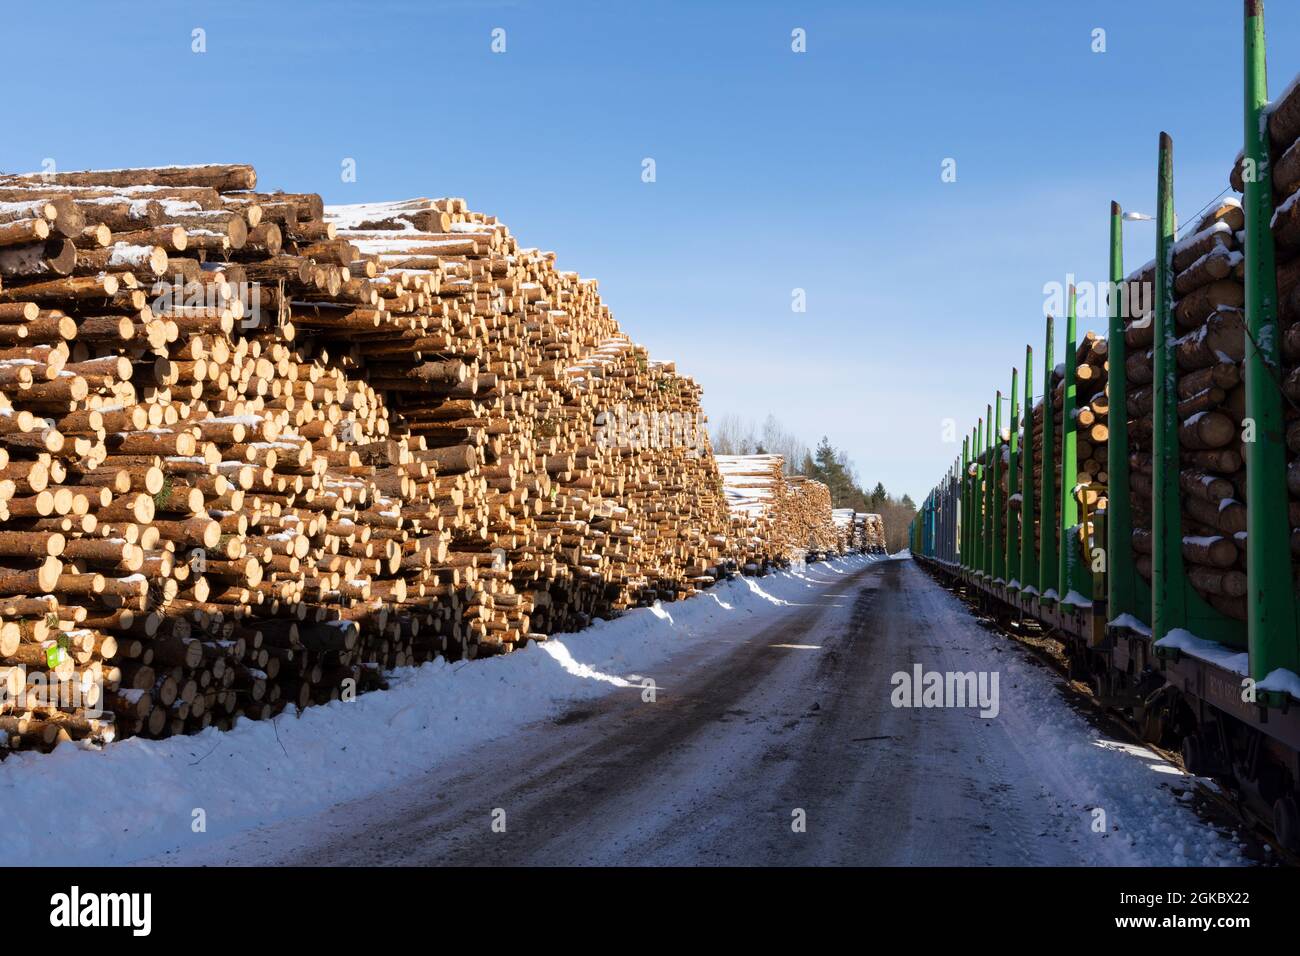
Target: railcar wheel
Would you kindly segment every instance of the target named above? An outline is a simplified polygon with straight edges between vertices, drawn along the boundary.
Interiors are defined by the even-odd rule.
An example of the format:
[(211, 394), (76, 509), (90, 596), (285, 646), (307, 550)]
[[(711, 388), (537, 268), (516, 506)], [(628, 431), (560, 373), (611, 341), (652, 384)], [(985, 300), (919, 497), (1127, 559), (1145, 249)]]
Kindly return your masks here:
[(1144, 708), (1140, 725), (1142, 738), (1145, 742), (1158, 745), (1164, 737), (1165, 728), (1164, 709), (1160, 705)]
[(1208, 769), (1204, 743), (1197, 734), (1189, 734), (1182, 739), (1181, 746), (1181, 751), (1184, 767), (1187, 772), (1195, 776), (1208, 776)]
[(1298, 842), (1300, 835), (1300, 821), (1297, 816), (1297, 808), (1294, 799), (1289, 795), (1277, 799), (1273, 805), (1273, 826), (1274, 834), (1280, 845), (1285, 849), (1293, 851), (1300, 849)]

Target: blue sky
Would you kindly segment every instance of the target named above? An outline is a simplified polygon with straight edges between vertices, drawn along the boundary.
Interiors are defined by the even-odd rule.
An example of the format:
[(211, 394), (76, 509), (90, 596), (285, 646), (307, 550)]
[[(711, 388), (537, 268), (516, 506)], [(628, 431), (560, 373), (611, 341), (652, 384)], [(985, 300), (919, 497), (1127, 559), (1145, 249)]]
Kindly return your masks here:
[[(503, 219), (525, 243), (558, 251), (560, 265), (599, 279), (603, 295), (629, 334), (703, 383), (709, 414), (775, 415), (812, 444), (824, 433), (850, 453), (863, 480), (918, 497), (936, 482), (959, 449), (941, 440), (944, 418), (964, 435), (1031, 342), (1041, 352), (1044, 282), (1105, 279), (1108, 201), (1153, 212), (1156, 134), (1166, 128), (1175, 138), (1177, 208), (1186, 219), (1222, 190), (1241, 137), (1241, 6), (1229, 0), (852, 3), (383, 2), (66, 2), (9, 5), (3, 41), (8, 76), (27, 90), (8, 97), (0, 170), (37, 169), (48, 156), (62, 169), (225, 161), (253, 162), (263, 187), (319, 192), (332, 202), (454, 194)], [(1300, 3), (1268, 2), (1271, 87), (1278, 92), (1300, 68)], [(1151, 258), (1155, 233), (1149, 223), (1126, 227), (1129, 268)], [(791, 52), (791, 30), (806, 29), (807, 53)], [(193, 29), (206, 30), (207, 53), (191, 53)], [(506, 53), (491, 52), (491, 30), (506, 30)], [(356, 159), (357, 182), (341, 182), (343, 159)], [(806, 290), (807, 312), (790, 310), (794, 288)], [(945, 158), (956, 159), (957, 181), (940, 181)], [(1106, 30), (1106, 52), (1091, 52), (1093, 29)], [(640, 180), (645, 157), (656, 160), (656, 182)]]

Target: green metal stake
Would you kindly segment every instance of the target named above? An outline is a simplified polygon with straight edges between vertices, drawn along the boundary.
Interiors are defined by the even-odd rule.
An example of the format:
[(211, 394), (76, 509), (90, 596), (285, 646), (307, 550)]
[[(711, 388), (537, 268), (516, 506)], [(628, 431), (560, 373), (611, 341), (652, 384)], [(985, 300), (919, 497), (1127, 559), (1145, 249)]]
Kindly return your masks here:
[(953, 541), (952, 532), (955, 528), (953, 517), (954, 478), (956, 465), (951, 464), (945, 477), (945, 515), (944, 538), (944, 560), (953, 561)]
[(989, 404), (984, 456), (985, 466), (983, 512), (983, 570), (991, 580), (994, 567), (995, 535), (993, 505), (996, 480), (996, 469), (993, 459), (993, 409)]
[(952, 532), (955, 527), (953, 520), (953, 503), (955, 464), (949, 466), (944, 481), (944, 523), (943, 546), (943, 558), (947, 561), (953, 561), (953, 541)]
[(976, 491), (978, 484), (979, 465), (977, 460), (978, 436), (978, 427), (973, 425), (970, 437), (970, 459), (967, 480), (967, 490), (969, 526), (967, 543), (969, 547), (967, 567), (972, 573), (978, 571), (978, 534), (979, 520)]
[(957, 559), (958, 540), (957, 536), (958, 522), (958, 487), (960, 462), (955, 460), (952, 468), (950, 484), (951, 499), (950, 504), (950, 525), (951, 531), (949, 560), (955, 563)]
[(1053, 600), (1057, 587), (1058, 556), (1056, 536), (1055, 501), (1053, 395), (1052, 379), (1054, 348), (1054, 319), (1048, 315), (1046, 322), (1046, 345), (1043, 406), (1041, 502), (1039, 520), (1040, 535), (1039, 546), (1039, 585), (1042, 601)]
[(962, 438), (962, 460), (961, 487), (962, 501), (959, 507), (957, 535), (957, 552), (963, 568), (970, 567), (970, 555), (971, 551), (967, 535), (970, 531), (971, 517), (970, 499), (965, 496), (970, 489), (970, 437)]
[(1177, 335), (1174, 323), (1173, 296), (1172, 251), (1176, 230), (1173, 196), (1172, 139), (1163, 131), (1159, 139), (1157, 206), (1157, 249), (1155, 270), (1153, 456), (1153, 544), (1152, 565), (1153, 595), (1153, 636), (1158, 641), (1171, 630), (1185, 626), (1187, 617), (1181, 542), (1178, 418), (1177, 412), (1176, 363), (1172, 344)]
[(969, 568), (969, 536), (970, 514), (968, 493), (969, 489), (969, 449), (970, 441), (968, 437), (964, 437), (962, 449), (962, 466), (960, 478), (959, 548), (960, 566), (964, 568)]
[(1127, 348), (1124, 329), (1126, 314), (1124, 291), (1122, 212), (1118, 202), (1112, 202), (1110, 226), (1110, 289), (1108, 343), (1110, 423), (1107, 453), (1107, 536), (1106, 545), (1107, 615), (1111, 621), (1128, 614), (1146, 626), (1150, 621), (1150, 588), (1138, 576), (1132, 548), (1132, 513), (1128, 432), (1127, 365)]
[(1172, 262), (1176, 224), (1174, 215), (1172, 141), (1167, 133), (1160, 134), (1157, 204), (1157, 238), (1153, 380), (1152, 634), (1157, 642), (1174, 629), (1186, 628), (1200, 638), (1235, 647), (1247, 645), (1246, 628), (1215, 609), (1191, 587), (1182, 556), (1181, 496), (1177, 380)]
[(1248, 531), (1247, 541), (1248, 607), (1248, 641), (1251, 676), (1260, 681), (1278, 667), (1300, 673), (1300, 648), (1297, 644), (1297, 610), (1291, 574), (1289, 523), (1276, 517), (1287, 514), (1285, 422), (1277, 383), (1281, 381), (1278, 347), (1278, 296), (1276, 283), (1274, 242), (1270, 226), (1273, 210), (1272, 176), (1267, 125), (1267, 74), (1262, 0), (1245, 2), (1244, 154), (1255, 175), (1243, 178), (1246, 243), (1245, 319), (1248, 331), (1245, 362), (1246, 417), (1254, 426), (1254, 441), (1246, 442)]
[(1076, 289), (1072, 284), (1068, 291), (1068, 298), (1062, 406), (1061, 473), (1058, 568), (1057, 572), (1058, 586), (1063, 601), (1072, 591), (1091, 599), (1091, 586), (1079, 580), (1080, 563), (1078, 541), (1079, 508), (1075, 491), (1078, 481), (1077, 431), (1077, 385), (1076, 376), (1077, 354), (1077, 332)]
[(1034, 546), (1034, 527), (1036, 502), (1034, 494), (1032, 440), (1033, 363), (1032, 346), (1026, 346), (1026, 367), (1024, 401), (1025, 410), (1024, 421), (1024, 450), (1021, 480), (1021, 549), (1020, 580), (1022, 589), (1037, 588), (1038, 574), (1038, 556)]
[(996, 393), (995, 404), (995, 419), (996, 423), (992, 453), (992, 490), (991, 537), (990, 541), (993, 579), (1005, 582), (1006, 578), (1005, 529), (1005, 504), (1001, 481), (1002, 471), (1001, 443), (1002, 439), (1002, 394), (1000, 390)]
[[(1013, 368), (1012, 376), (1009, 433), (1008, 489), (1014, 490), (1014, 482), (1018, 472), (1019, 405), (1018, 382), (1018, 370)], [(1008, 578), (1015, 577), (1018, 581), (1021, 567), (1020, 556), (1020, 532), (1012, 518), (1013, 510), (1008, 507), (1006, 512), (1007, 518), (1006, 541), (1006, 574)]]
[(983, 431), (983, 419), (979, 419), (977, 426), (977, 434), (975, 448), (975, 469), (973, 493), (973, 522), (974, 528), (973, 557), (974, 570), (978, 573), (983, 571), (983, 495), (982, 491), (983, 467), (980, 458), (980, 450), (984, 444)]

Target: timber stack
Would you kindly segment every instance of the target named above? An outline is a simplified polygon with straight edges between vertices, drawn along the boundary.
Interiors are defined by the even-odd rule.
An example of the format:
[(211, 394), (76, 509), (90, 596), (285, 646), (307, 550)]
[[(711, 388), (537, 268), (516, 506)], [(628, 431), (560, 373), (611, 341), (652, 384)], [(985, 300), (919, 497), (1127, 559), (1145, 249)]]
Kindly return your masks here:
[(736, 549), (736, 558), (745, 574), (763, 574), (771, 565), (789, 562), (785, 542), (779, 542), (776, 536), (779, 507), (785, 496), (784, 459), (781, 455), (756, 454), (752, 455), (719, 455), (715, 456), (731, 518), (731, 538)]
[[(1229, 617), (1245, 621), (1245, 462), (1240, 430), (1244, 411), (1244, 216), (1240, 201), (1228, 196), (1199, 218), (1173, 248), (1174, 317), (1179, 335), (1176, 343), (1180, 478), (1183, 493), (1183, 554), (1190, 583), (1208, 602)], [(1153, 365), (1155, 261), (1127, 276), (1125, 289), (1129, 387), (1128, 403), (1135, 559), (1138, 572), (1149, 582), (1152, 576), (1154, 440)]]
[(863, 513), (862, 517), (864, 530), (864, 549), (867, 553), (876, 554), (887, 554), (887, 546), (884, 523), (881, 515), (874, 513)]
[(382, 686), (386, 669), (432, 659), (502, 653), (639, 604), (685, 597), (710, 584), (732, 563), (732, 520), (702, 422), (699, 386), (625, 337), (590, 281), (556, 267), (554, 254), (520, 246), (504, 225), (452, 198), (327, 208), (314, 193), (259, 192), (250, 166), (218, 165), (0, 176), (0, 687), (8, 691), (0, 718), (0, 746), (49, 748), (59, 740), (190, 733)]
[[(1275, 246), (1282, 372), (1281, 381), (1287, 425), (1285, 436), (1288, 453), (1287, 484), (1290, 495), (1288, 520), (1290, 525), (1293, 580), (1300, 581), (1300, 75), (1275, 102), (1267, 118), (1276, 209), (1271, 223)], [(1231, 180), (1233, 189), (1242, 192), (1241, 165), (1235, 163)], [(1244, 533), (1233, 532), (1242, 556), (1237, 568), (1244, 571)], [(1245, 501), (1244, 486), (1234, 481), (1238, 500)]]
[(874, 536), (879, 535), (879, 550), (884, 550), (883, 523), (879, 515), (856, 511), (850, 508), (836, 509), (832, 512), (832, 518), (836, 528), (841, 551), (845, 552), (868, 553), (873, 551), (873, 546), (877, 543)]
[(829, 488), (823, 483), (814, 479), (796, 475), (787, 478), (786, 494), (782, 506), (783, 528), (781, 532), (790, 544), (792, 552), (805, 560), (821, 560), (839, 553), (839, 537), (832, 516), (832, 501)]
[(787, 566), (793, 562), (819, 559), (853, 550), (850, 535), (843, 530), (834, 516), (829, 488), (823, 483), (806, 477), (784, 475), (784, 456), (759, 454), (734, 456), (715, 456), (733, 521), (732, 538), (737, 544), (738, 560), (746, 573), (762, 573), (772, 566)]

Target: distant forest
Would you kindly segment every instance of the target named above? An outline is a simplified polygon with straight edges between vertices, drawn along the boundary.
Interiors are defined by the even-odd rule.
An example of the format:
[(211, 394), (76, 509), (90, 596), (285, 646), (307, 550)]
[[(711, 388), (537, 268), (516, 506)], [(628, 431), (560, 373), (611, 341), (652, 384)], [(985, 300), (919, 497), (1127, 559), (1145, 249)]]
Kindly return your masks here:
[(896, 552), (907, 546), (907, 527), (916, 513), (916, 505), (907, 494), (895, 498), (879, 480), (868, 492), (849, 456), (823, 436), (814, 451), (770, 414), (761, 424), (733, 415), (727, 415), (710, 424), (709, 431), (714, 452), (718, 454), (741, 455), (754, 454), (779, 454), (784, 457), (786, 474), (803, 475), (823, 482), (830, 490), (834, 507), (881, 514), (884, 521), (889, 551)]

